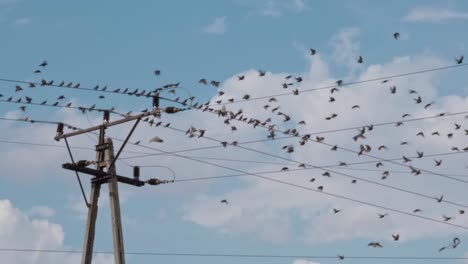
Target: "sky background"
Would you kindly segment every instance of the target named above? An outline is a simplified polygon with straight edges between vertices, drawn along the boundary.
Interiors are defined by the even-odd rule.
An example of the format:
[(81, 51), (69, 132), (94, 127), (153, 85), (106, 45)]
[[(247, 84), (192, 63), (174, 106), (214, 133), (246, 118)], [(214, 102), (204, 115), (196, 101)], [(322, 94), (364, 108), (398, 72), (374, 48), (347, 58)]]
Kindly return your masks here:
[[(305, 80), (296, 88), (307, 89), (331, 85), (337, 80), (351, 82), (452, 65), (456, 57), (466, 54), (468, 11), (467, 1), (316, 1), (312, 0), (138, 1), (62, 1), (0, 0), (0, 78), (28, 81), (50, 80), (80, 83), (82, 87), (107, 86), (113, 88), (154, 89), (168, 83), (181, 82), (176, 95), (166, 94), (169, 98), (194, 96), (201, 102), (218, 100), (217, 91), (224, 91), (223, 101), (231, 97), (239, 99), (245, 94), (260, 96), (286, 92), (281, 86), (286, 75), (302, 76)], [(376, 215), (386, 211), (247, 176), (216, 180), (177, 182), (173, 184), (135, 188), (120, 185), (125, 248), (129, 252), (158, 252), (283, 255), (468, 257), (465, 240), (468, 228), (459, 228), (393, 213), (381, 220)], [(82, 250), (86, 211), (74, 174), (61, 168), (62, 163), (70, 162), (63, 142), (54, 142), (55, 126), (0, 120), (0, 248), (68, 250)], [(330, 95), (327, 91), (278, 98), (284, 112), (291, 113), (293, 122), (307, 121), (303, 133), (398, 120), (404, 112), (416, 117), (468, 111), (468, 79), (465, 66), (448, 70), (392, 79), (390, 83), (397, 86), (399, 92), (391, 98), (387, 84), (373, 82), (342, 88), (333, 106), (327, 102)], [(132, 140), (167, 152), (209, 146), (218, 148), (181, 154), (246, 172), (279, 171), (283, 166), (296, 167), (289, 159), (320, 165), (375, 160), (344, 152), (330, 153), (329, 148), (311, 143), (300, 149), (295, 138), (244, 145), (249, 148), (279, 155), (280, 159), (233, 147), (219, 148), (220, 144), (203, 138), (190, 139), (182, 133), (140, 124)], [(321, 183), (333, 193), (406, 211), (424, 207), (425, 216), (440, 220), (442, 214), (455, 216), (453, 224), (468, 226), (468, 219), (456, 211), (463, 208), (364, 183), (350, 186), (350, 179), (333, 175), (330, 179), (321, 176), (321, 171), (306, 170), (267, 176), (316, 189)], [(464, 115), (405, 124), (404, 128), (382, 127), (368, 141), (374, 148), (372, 155), (384, 158), (414, 156), (417, 149), (433, 154), (449, 152), (452, 146), (467, 147), (462, 128), (450, 141), (444, 136), (453, 130), (454, 123), (466, 124)], [(152, 106), (149, 98), (107, 94), (100, 100), (95, 92), (47, 87), (39, 87), (15, 93), (15, 83), (0, 82), (2, 98), (32, 96), (35, 102), (46, 100), (53, 102), (61, 95), (74, 105), (91, 106), (136, 112)], [(191, 126), (206, 128), (208, 137), (229, 142), (265, 139), (268, 131), (232, 122), (239, 130), (234, 132), (213, 114), (192, 110), (173, 115), (162, 115), (161, 121), (184, 131)], [(255, 258), (251, 259), (128, 255), (126, 263), (199, 263), (236, 264), (429, 263), (425, 260), (378, 260), (279, 258)], [(180, 179), (234, 174), (238, 172), (172, 156), (159, 155), (125, 160), (132, 165), (142, 165), (141, 178), (172, 179), (169, 170), (155, 166), (169, 166)], [(393, 175), (385, 184), (437, 197), (443, 194), (450, 201), (466, 204), (466, 183), (423, 173), (420, 177), (402, 173)], [(85, 115), (76, 110), (28, 106), (25, 114), (19, 109), (20, 105), (0, 102), (0, 112), (3, 118), (29, 117), (33, 119), (61, 121), (83, 128), (100, 123), (101, 115), (95, 112)], [(94, 251), (112, 251), (112, 238), (108, 191), (106, 186), (102, 190)], [(49, 254), (0, 252), (0, 258), (9, 263), (80, 263), (80, 254)], [(435, 169), (433, 158), (415, 160), (413, 165), (440, 173), (465, 176), (467, 165), (464, 153), (443, 158), (443, 166)], [(87, 135), (69, 139), (76, 159), (93, 159), (96, 135)], [(272, 112), (262, 110), (267, 99), (225, 106), (234, 112), (241, 108), (246, 115), (266, 119)], [(350, 139), (358, 132), (323, 134), (328, 142), (358, 150), (359, 144)], [(340, 169), (335, 170), (381, 183), (381, 173)], [(428, 110), (414, 103), (407, 89), (416, 89), (425, 103), (436, 102)], [(107, 130), (109, 136), (124, 139), (131, 123)], [(455, 235), (463, 240), (459, 247), (438, 253), (439, 248), (450, 243)], [(221, 81), (219, 88), (197, 84), (201, 78)], [(132, 168), (118, 161), (118, 174), (131, 176)], [(125, 150), (153, 154), (159, 151), (130, 145)], [(96, 255), (95, 263), (113, 263), (113, 255)], [(34, 146), (8, 143), (4, 140), (48, 144), (61, 147)], [(271, 163), (228, 162), (212, 158), (252, 160)], [(50, 62), (40, 75), (32, 73), (43, 60)], [(281, 147), (295, 143), (297, 152), (288, 155)], [(404, 171), (409, 168), (385, 163), (384, 169)], [(380, 241), (385, 248), (377, 249), (366, 247), (370, 241)], [(164, 144), (147, 143), (154, 135), (163, 138)], [(332, 113), (339, 113), (337, 120), (330, 122), (323, 120)], [(429, 137), (434, 130), (441, 131), (443, 140)], [(89, 197), (89, 177), (82, 174), (86, 192)], [(391, 149), (384, 153), (375, 150), (382, 143)], [(432, 263), (465, 263), (461, 260), (440, 260)], [(400, 233), (402, 240), (394, 243), (390, 235)], [(257, 70), (267, 70), (265, 78), (259, 78)], [(358, 169), (375, 169), (375, 163), (371, 163)], [(356, 57), (364, 56), (364, 64), (356, 64)], [(309, 56), (309, 47), (318, 50), (315, 56)], [(410, 140), (410, 147), (405, 148), (398, 143)], [(426, 139), (415, 136), (420, 130), (425, 132)], [(332, 208), (344, 209), (340, 214), (333, 215)], [(237, 81), (238, 74), (247, 76), (244, 82)], [(393, 39), (393, 32), (400, 32), (400, 40)], [(309, 183), (311, 177), (318, 178), (320, 183)], [(121, 157), (131, 157), (137, 153), (123, 153)], [(229, 205), (220, 204), (221, 199), (228, 199)], [(156, 68), (161, 70), (161, 76), (154, 76)], [(362, 109), (349, 110), (357, 103)]]

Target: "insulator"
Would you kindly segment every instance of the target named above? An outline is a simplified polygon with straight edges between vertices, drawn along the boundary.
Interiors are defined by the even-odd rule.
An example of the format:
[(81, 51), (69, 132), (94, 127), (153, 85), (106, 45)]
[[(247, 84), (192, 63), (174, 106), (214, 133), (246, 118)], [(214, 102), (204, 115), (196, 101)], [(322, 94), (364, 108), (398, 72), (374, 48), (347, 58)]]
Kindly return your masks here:
[(108, 123), (106, 122), (109, 122), (110, 118), (110, 112), (107, 110), (105, 110), (104, 113), (104, 118), (103, 116), (104, 122)]
[(164, 112), (169, 114), (173, 113), (177, 113), (179, 110), (178, 108), (174, 107), (166, 107), (164, 111)]
[(133, 166), (133, 175), (134, 179), (138, 180), (140, 176), (140, 168), (139, 166), (135, 166), (134, 168)]
[(155, 95), (154, 97), (153, 95), (153, 107), (155, 108), (159, 108), (159, 95)]
[(64, 125), (63, 123), (58, 123), (57, 127), (57, 131), (56, 136), (60, 136), (63, 135)]

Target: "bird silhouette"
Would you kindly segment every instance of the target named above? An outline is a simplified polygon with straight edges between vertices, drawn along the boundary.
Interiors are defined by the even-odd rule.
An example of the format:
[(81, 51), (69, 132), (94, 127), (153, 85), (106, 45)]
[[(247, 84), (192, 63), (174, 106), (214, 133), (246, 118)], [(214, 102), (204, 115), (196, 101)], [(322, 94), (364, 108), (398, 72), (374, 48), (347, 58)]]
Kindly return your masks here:
[(456, 63), (458, 64), (462, 64), (464, 59), (464, 56), (460, 56), (460, 57), (455, 59)]
[(153, 142), (162, 143), (164, 142), (164, 140), (157, 136), (152, 138), (149, 140), (149, 143)]
[(395, 40), (398, 40), (400, 36), (400, 33), (399, 32), (395, 32), (394, 34), (393, 32), (393, 36)]
[(367, 245), (370, 247), (378, 248), (382, 248), (383, 246), (379, 243), (381, 242), (371, 242)]
[(363, 57), (361, 56), (359, 56), (357, 60), (358, 63), (363, 63)]

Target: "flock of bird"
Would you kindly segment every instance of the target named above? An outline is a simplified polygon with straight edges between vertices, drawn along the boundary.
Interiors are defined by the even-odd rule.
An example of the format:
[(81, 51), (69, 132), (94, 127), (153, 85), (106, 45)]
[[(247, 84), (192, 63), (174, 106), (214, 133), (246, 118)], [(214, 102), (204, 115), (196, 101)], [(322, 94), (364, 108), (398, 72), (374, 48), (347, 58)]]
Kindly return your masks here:
[[(274, 115), (262, 120), (247, 116), (242, 109), (235, 111), (228, 110), (225, 106), (237, 100), (247, 101), (253, 97), (247, 93), (236, 98), (224, 98), (225, 92), (218, 90), (216, 99), (204, 103), (194, 102), (195, 96), (184, 99), (176, 98), (171, 100), (192, 109), (199, 109), (200, 111), (213, 113), (223, 120), (223, 124), (228, 125), (233, 133), (239, 130), (233, 123), (235, 121), (251, 125), (255, 128), (266, 128), (268, 139), (274, 139), (280, 133), (299, 138), (298, 145), (303, 146), (310, 141), (320, 143), (325, 143), (325, 137), (318, 136), (314, 138), (309, 134), (300, 132), (300, 128), (294, 128), (295, 125), (300, 126), (306, 125), (305, 120), (295, 121), (291, 114), (282, 111), (277, 98), (273, 97), (267, 99), (267, 103), (260, 107), (260, 111), (269, 111)], [(157, 89), (151, 90), (123, 88), (113, 88), (97, 85), (92, 88), (83, 88), (79, 83), (41, 79), (39, 82), (26, 82), (28, 88), (34, 88), (38, 86), (53, 86), (62, 88), (81, 89), (140, 97), (150, 97), (159, 96), (164, 92), (175, 95), (180, 83), (167, 84)], [(284, 89), (295, 87), (304, 80), (302, 76), (287, 75), (279, 85)], [(360, 142), (367, 139), (375, 127), (371, 124), (362, 127), (351, 139), (355, 142)], [(360, 156), (375, 151), (386, 151), (389, 147), (382, 145), (373, 147), (363, 142), (355, 152)], [(331, 104), (336, 103), (341, 86), (345, 85), (344, 80), (337, 80), (334, 87), (329, 89), (330, 94), (327, 101)], [(73, 107), (71, 102), (60, 104), (67, 97), (60, 95), (54, 101), (46, 100), (40, 101), (37, 105), (68, 107)], [(33, 104), (33, 98), (27, 96), (16, 98), (10, 96), (5, 102), (19, 103), (26, 104), (20, 107), (21, 112), (27, 112), (27, 104)], [(436, 102), (424, 102), (416, 90), (408, 90), (414, 103), (427, 109)], [(191, 127), (185, 133), (191, 138), (203, 138), (207, 129)], [(220, 88), (221, 82), (202, 78), (197, 82), (201, 85), (211, 85), (216, 88)], [(150, 125), (169, 127), (170, 123), (164, 124), (148, 117), (144, 121)], [(449, 245), (440, 248), (439, 252), (449, 248), (456, 248), (460, 242), (460, 238), (454, 238)], [(296, 151), (297, 146), (291, 144), (283, 146), (282, 150), (289, 154)], [(48, 61), (43, 61), (33, 73), (41, 74), (48, 65)], [(90, 111), (104, 111), (93, 105), (89, 107), (76, 107), (83, 112)], [(403, 126), (405, 118), (411, 117), (410, 113), (402, 113), (402, 121), (395, 123), (396, 127)], [(327, 121), (339, 118), (339, 113), (331, 113), (323, 118)], [(384, 247), (380, 241), (373, 241), (368, 244), (369, 247), (378, 248)], [(147, 142), (152, 143), (164, 143), (163, 139), (156, 135)], [(400, 92), (396, 85), (390, 85), (388, 88), (391, 95)], [(277, 117), (279, 123), (291, 124), (288, 129), (283, 131), (279, 129), (280, 125), (275, 122)], [(410, 171), (414, 176), (422, 173), (421, 169), (416, 168), (409, 165)], [(26, 91), (22, 85), (15, 85), (14, 94)], [(225, 147), (238, 145), (237, 141), (230, 142), (222, 141), (221, 145)], [(451, 151), (468, 151), (468, 147), (452, 147)], [(443, 165), (443, 159), (434, 159), (434, 166), (438, 167)], [(267, 71), (258, 70), (258, 79), (267, 76)], [(300, 88), (292, 88), (291, 95), (296, 96), (300, 94)], [(464, 55), (455, 59), (456, 64), (464, 64)], [(462, 130), (462, 124), (454, 123), (454, 131)], [(400, 241), (400, 234), (392, 234), (392, 241)], [(412, 163), (410, 158), (402, 156), (403, 164)], [(381, 180), (387, 179), (390, 171), (383, 171)], [(451, 221), (453, 216), (442, 215), (443, 221)], [(419, 131), (415, 136), (423, 138), (427, 136), (423, 131)], [(387, 217), (389, 213), (380, 213), (376, 216), (380, 219)], [(240, 83), (248, 77), (240, 74), (237, 79)], [(356, 62), (362, 64), (364, 60), (363, 56), (357, 56)], [(351, 105), (351, 110), (356, 110), (362, 107), (357, 104)], [(310, 55), (313, 56), (318, 53), (316, 49), (310, 48)], [(417, 151), (417, 158), (424, 157), (424, 151)], [(451, 132), (446, 135), (449, 140), (455, 136), (455, 132)], [(327, 171), (322, 173), (322, 177), (331, 177), (331, 173)], [(330, 151), (338, 151), (341, 147), (333, 145)], [(393, 36), (395, 40), (399, 40), (400, 34), (396, 31)], [(443, 136), (437, 131), (433, 131), (430, 136)], [(342, 209), (333, 208), (333, 214), (341, 213)], [(444, 196), (434, 198), (439, 203), (443, 202)], [(227, 199), (221, 199), (221, 204), (230, 205)], [(385, 165), (379, 160), (375, 166), (379, 168)], [(390, 79), (381, 80), (382, 84), (392, 83)], [(161, 70), (154, 70), (154, 75), (161, 76)], [(318, 191), (323, 191), (325, 186), (321, 185), (316, 187)], [(409, 145), (408, 141), (401, 141), (400, 146)], [(422, 209), (413, 209), (414, 214), (421, 213)], [(282, 167), (280, 171), (288, 171), (289, 167)], [(105, 99), (105, 95), (99, 95), (97, 99)], [(300, 163), (298, 167), (305, 168), (307, 165)], [(457, 214), (465, 214), (464, 210), (460, 209)], [(309, 182), (314, 183), (317, 178), (311, 178)], [(468, 130), (464, 128), (464, 135), (468, 135)], [(356, 184), (358, 180), (354, 179), (350, 183)], [(346, 162), (341, 162), (340, 166), (346, 166)], [(127, 116), (132, 113), (131, 111), (122, 115)], [(343, 255), (339, 255), (338, 259), (344, 259)], [(115, 111), (114, 107), (106, 110)], [(439, 116), (443, 116), (447, 113), (440, 113)], [(135, 144), (140, 144), (140, 139)], [(29, 119), (25, 116), (24, 121)], [(141, 111), (148, 111), (148, 108)]]

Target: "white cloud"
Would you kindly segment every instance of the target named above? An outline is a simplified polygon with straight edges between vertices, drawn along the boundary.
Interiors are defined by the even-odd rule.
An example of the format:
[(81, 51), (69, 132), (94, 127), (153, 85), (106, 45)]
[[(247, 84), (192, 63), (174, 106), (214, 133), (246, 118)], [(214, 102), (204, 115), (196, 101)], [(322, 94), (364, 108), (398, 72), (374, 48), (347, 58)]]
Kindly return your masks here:
[(28, 18), (20, 18), (14, 21), (16, 22), (13, 22), (17, 25), (25, 25), (30, 23), (32, 21)]
[[(251, 177), (242, 177), (242, 185), (223, 194), (202, 194), (185, 205), (185, 219), (205, 227), (236, 235), (249, 234), (267, 241), (280, 242), (297, 237), (308, 243), (327, 243), (358, 238), (376, 239), (386, 242), (392, 239), (391, 234), (400, 233), (403, 241), (431, 237), (445, 236), (459, 230), (443, 225), (393, 213), (382, 221), (377, 216), (382, 210), (353, 203)], [(333, 95), (338, 101), (332, 104), (328, 102), (330, 93), (326, 91), (307, 93), (296, 96), (277, 97), (282, 112), (291, 114), (290, 125), (282, 124), (281, 119), (269, 111), (259, 110), (262, 104), (245, 103), (231, 106), (229, 110), (235, 112), (241, 107), (247, 117), (253, 115), (261, 120), (272, 117), (278, 128), (295, 127), (295, 122), (305, 120), (308, 126), (298, 128), (303, 133), (346, 127), (360, 126), (378, 121), (400, 120), (403, 113), (411, 113), (414, 117), (435, 115), (441, 112), (465, 111), (468, 98), (454, 95), (440, 97), (438, 92), (440, 85), (437, 72), (391, 80), (385, 84), (376, 82), (341, 88), (339, 93)], [(389, 127), (375, 129), (367, 140), (355, 143), (351, 139), (357, 132), (325, 134), (326, 142), (359, 151), (359, 144), (369, 144), (375, 148), (384, 143), (390, 150), (384, 153), (374, 150), (373, 154), (385, 158), (415, 155), (417, 149), (427, 153), (438, 153), (450, 151), (451, 146), (464, 146), (462, 131), (450, 140), (445, 135), (453, 130), (453, 122), (463, 122), (463, 117), (408, 123), (399, 128)], [(314, 188), (322, 184), (330, 192), (353, 198), (407, 211), (422, 207), (424, 215), (440, 220), (442, 214), (457, 215), (456, 209), (437, 205), (434, 201), (392, 191), (361, 182), (350, 186), (350, 179), (334, 175), (331, 179), (320, 176), (320, 171), (306, 170), (267, 176)], [(328, 155), (330, 149), (313, 143), (309, 146), (299, 147), (296, 140), (284, 140), (255, 145), (255, 149), (273, 153), (299, 161), (308, 161), (315, 165), (336, 164), (340, 161), (363, 161), (361, 157), (341, 151)], [(426, 54), (422, 55), (397, 57), (385, 63), (372, 65), (366, 64), (346, 81), (358, 81), (447, 65), (451, 61)], [(395, 174), (385, 181), (380, 180), (381, 173), (353, 172), (338, 170), (357, 176), (433, 196), (450, 193), (450, 200), (463, 201), (464, 188), (453, 189), (454, 183), (426, 174), (429, 180), (422, 185), (422, 177)], [(254, 69), (236, 74), (245, 76), (245, 80), (240, 83), (235, 75), (225, 81), (220, 89), (226, 93), (221, 98), (239, 97), (247, 93), (254, 97), (284, 92), (281, 84), (288, 73), (269, 73), (262, 79)], [(293, 85), (299, 89), (331, 85), (336, 79), (318, 54), (310, 58), (310, 64), (305, 72), (292, 75), (304, 77), (303, 83)], [(360, 47), (351, 40), (360, 32), (356, 29), (342, 31), (336, 49), (343, 49), (354, 55)], [(440, 173), (456, 173), (464, 169), (462, 156), (455, 156), (443, 160), (448, 163)], [(414, 103), (413, 97), (408, 94), (408, 89), (417, 89), (424, 102), (436, 101), (435, 105), (427, 109)], [(235, 140), (252, 139), (254, 130), (232, 121), (240, 128)], [(413, 160), (413, 166), (434, 170), (434, 163), (432, 159)], [(210, 125), (210, 135), (216, 138), (226, 138), (227, 129)], [(280, 170), (281, 166), (258, 166), (242, 167), (243, 171), (263, 171)], [(289, 156), (281, 151), (281, 146), (294, 143), (296, 151)], [(352, 60), (353, 56), (336, 53), (335, 57), (343, 61)], [(404, 168), (386, 163), (384, 170), (406, 170)], [(332, 113), (340, 113), (336, 122), (324, 120)], [(303, 228), (297, 234), (292, 222), (300, 221)], [(468, 225), (466, 218), (456, 217), (456, 224)], [(397, 86), (398, 93), (391, 95), (388, 88), (392, 85)], [(434, 130), (440, 131), (441, 137), (429, 137)], [(344, 209), (340, 214), (330, 213), (332, 208)], [(411, 147), (400, 146), (400, 141), (410, 141)], [(425, 139), (415, 136), (421, 130), (427, 135)], [(353, 104), (360, 104), (360, 110), (350, 110)], [(220, 203), (221, 198), (231, 202), (227, 206)], [(311, 183), (307, 180), (314, 176), (318, 183)], [(375, 168), (375, 164), (360, 168)]]
[(207, 25), (202, 28), (202, 31), (206, 33), (211, 34), (221, 35), (225, 33), (226, 29), (226, 16), (221, 16), (223, 17), (218, 17), (214, 19), (214, 21), (210, 24)]
[(307, 7), (306, 0), (285, 0), (287, 1), (281, 0), (282, 1), (274, 0), (269, 0), (265, 1), (262, 2), (264, 2), (262, 7), (258, 10), (259, 15), (263, 16), (278, 17), (282, 16), (285, 11), (287, 11), (291, 10), (297, 13), (300, 13), (304, 11)]
[(31, 217), (50, 218), (51, 218), (55, 216), (56, 212), (55, 210), (46, 206), (36, 206), (30, 209), (29, 214)]
[(405, 18), (406, 21), (419, 22), (439, 22), (449, 20), (468, 20), (468, 12), (457, 11), (443, 8), (427, 7), (419, 7), (410, 11)]
[[(13, 206), (9, 200), (0, 200), (0, 248), (25, 249), (39, 249), (56, 250), (70, 250), (64, 244), (65, 234), (62, 227), (58, 224), (52, 223), (47, 220), (42, 220), (28, 217), (28, 215)], [(80, 262), (81, 254), (55, 254), (35, 252), (24, 252), (20, 253), (2, 254), (2, 262), (6, 263), (25, 264), (35, 264), (58, 263), (72, 264)], [(92, 263), (108, 264), (113, 262), (112, 256), (97, 255)]]
[(301, 259), (297, 259), (299, 260), (296, 260), (292, 263), (295, 264), (320, 264), (319, 262), (315, 262)]
[(333, 49), (333, 57), (336, 63), (348, 67), (351, 77), (358, 68), (359, 64), (357, 63), (357, 59), (359, 55), (359, 51), (360, 45), (355, 39), (360, 36), (360, 28), (346, 28), (341, 30), (332, 37), (330, 43)]

